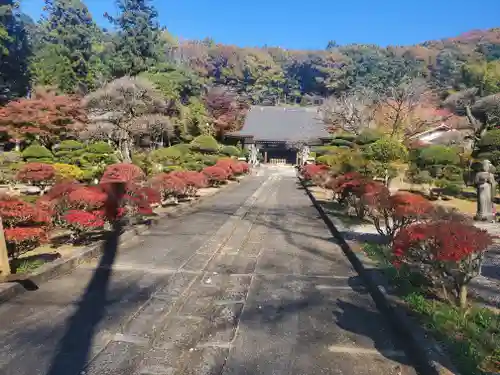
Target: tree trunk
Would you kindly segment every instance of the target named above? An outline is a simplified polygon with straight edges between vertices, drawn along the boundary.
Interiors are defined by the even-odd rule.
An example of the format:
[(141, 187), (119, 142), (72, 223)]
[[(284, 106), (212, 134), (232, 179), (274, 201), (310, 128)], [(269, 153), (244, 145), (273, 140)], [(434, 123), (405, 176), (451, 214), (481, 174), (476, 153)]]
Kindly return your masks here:
[(461, 285), (459, 288), (459, 305), (462, 309), (466, 308), (467, 304), (467, 296), (468, 292), (467, 287), (466, 285)]

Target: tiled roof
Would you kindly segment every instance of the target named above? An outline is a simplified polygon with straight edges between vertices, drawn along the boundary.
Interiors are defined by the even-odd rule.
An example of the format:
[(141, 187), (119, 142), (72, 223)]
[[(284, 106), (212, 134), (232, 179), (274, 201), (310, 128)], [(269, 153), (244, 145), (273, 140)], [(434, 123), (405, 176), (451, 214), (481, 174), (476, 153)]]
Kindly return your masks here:
[(232, 133), (232, 135), (243, 136), (253, 136), (256, 141), (286, 141), (293, 142), (314, 140), (330, 136), (320, 118), (320, 114), (317, 107), (290, 107), (252, 106), (248, 113), (242, 129), (240, 131)]

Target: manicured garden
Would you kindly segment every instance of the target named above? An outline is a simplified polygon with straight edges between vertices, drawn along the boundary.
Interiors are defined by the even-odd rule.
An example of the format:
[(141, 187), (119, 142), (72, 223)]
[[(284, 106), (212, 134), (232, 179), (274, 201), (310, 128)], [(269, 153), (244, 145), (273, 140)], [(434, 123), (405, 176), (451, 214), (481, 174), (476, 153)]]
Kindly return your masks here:
[[(212, 137), (203, 135), (194, 138), (191, 142), (145, 152), (134, 153), (132, 163), (120, 162), (120, 155), (107, 142), (81, 143), (75, 140), (65, 140), (48, 149), (35, 141), (21, 152), (15, 151), (3, 153), (0, 165), (4, 187), (0, 199), (0, 215), (2, 219), (12, 273), (28, 272), (43, 264), (46, 257), (40, 256), (49, 248), (56, 252), (60, 246), (83, 246), (100, 239), (118, 221), (129, 226), (149, 220), (152, 216), (161, 215), (170, 207), (192, 200), (210, 190), (218, 189), (229, 182), (236, 181), (249, 172), (249, 165), (236, 159), (244, 153), (238, 147), (221, 145)], [(114, 189), (117, 183), (124, 188), (119, 194)], [(118, 208), (110, 211), (110, 205), (117, 201)]]
[[(421, 192), (399, 191), (388, 187), (391, 176), (395, 176), (396, 162), (410, 161), (410, 168), (419, 164), (412, 162), (412, 152), (400, 152), (397, 145), (389, 146), (387, 140), (372, 142), (384, 146), (350, 147), (317, 159), (318, 164), (302, 166), (300, 173), (303, 179), (311, 188), (323, 190), (323, 205), (330, 207), (330, 212), (348, 226), (356, 223), (374, 227), (379, 239), (368, 242), (358, 241), (357, 246), (374, 260), (392, 283), (407, 307), (447, 350), (461, 372), (465, 374), (487, 374), (500, 372), (500, 319), (497, 312), (477, 306), (469, 297), (468, 287), (472, 279), (479, 275), (484, 253), (495, 239), (485, 231), (476, 227), (469, 216), (458, 211), (438, 205)], [(458, 181), (458, 165), (447, 169), (445, 161), (452, 159), (453, 163), (459, 163), (458, 159), (442, 149), (436, 152), (435, 148), (420, 148), (416, 160), (427, 160), (428, 154), (434, 155), (429, 162), (446, 167), (424, 169), (429, 164), (420, 164), (420, 172), (429, 171), (430, 179), (444, 181), (440, 194), (446, 196), (454, 184), (462, 186)]]

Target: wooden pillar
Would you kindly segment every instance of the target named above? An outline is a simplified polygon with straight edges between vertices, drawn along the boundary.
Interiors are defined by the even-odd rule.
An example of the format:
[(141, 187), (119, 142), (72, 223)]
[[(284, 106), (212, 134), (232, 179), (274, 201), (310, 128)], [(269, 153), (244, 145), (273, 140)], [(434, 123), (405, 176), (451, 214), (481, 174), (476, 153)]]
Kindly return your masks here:
[(3, 223), (0, 217), (0, 278), (2, 278), (6, 277), (11, 274), (10, 266), (9, 261), (7, 249), (3, 227)]

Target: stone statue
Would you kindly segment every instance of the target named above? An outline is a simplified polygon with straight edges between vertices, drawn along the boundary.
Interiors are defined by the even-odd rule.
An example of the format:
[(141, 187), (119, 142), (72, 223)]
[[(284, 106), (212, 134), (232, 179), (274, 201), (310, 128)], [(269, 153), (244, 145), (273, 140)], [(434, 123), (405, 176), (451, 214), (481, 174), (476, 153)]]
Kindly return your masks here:
[(494, 202), (494, 198), (496, 194), (496, 183), (494, 174), (492, 173), (494, 169), (490, 161), (484, 160), (482, 163), (482, 171), (478, 172), (475, 177), (475, 184), (477, 191), (477, 212), (474, 220), (489, 221), (494, 220), (493, 208)]
[(256, 166), (258, 163), (258, 151), (259, 151), (255, 145), (251, 143), (250, 148), (250, 156), (249, 161), (252, 166)]
[(301, 161), (301, 165), (305, 165), (307, 161), (309, 158), (310, 154), (310, 150), (309, 146), (306, 145), (302, 147), (300, 155)]

